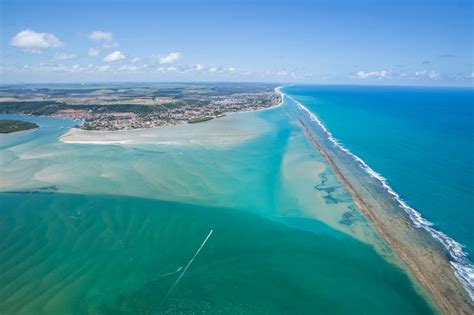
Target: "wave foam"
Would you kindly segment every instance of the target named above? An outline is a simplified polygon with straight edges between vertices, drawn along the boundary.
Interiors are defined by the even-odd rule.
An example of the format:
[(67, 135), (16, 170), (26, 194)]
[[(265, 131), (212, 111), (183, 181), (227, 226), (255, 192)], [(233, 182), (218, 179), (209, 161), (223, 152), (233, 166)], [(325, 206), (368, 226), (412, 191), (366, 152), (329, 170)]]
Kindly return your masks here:
[(323, 124), (318, 117), (302, 104), (292, 97), (287, 95), (299, 108), (308, 114), (309, 118), (317, 124), (323, 131), (331, 142), (339, 149), (354, 158), (364, 170), (372, 177), (378, 180), (384, 189), (391, 195), (393, 200), (397, 203), (399, 207), (403, 209), (410, 219), (414, 227), (423, 229), (430, 233), (430, 235), (440, 242), (448, 252), (450, 256), (450, 263), (454, 271), (456, 276), (469, 295), (472, 301), (474, 301), (474, 267), (470, 262), (467, 254), (463, 250), (463, 245), (459, 243), (444, 233), (433, 228), (433, 223), (425, 219), (418, 211), (411, 207), (402, 199), (398, 193), (394, 191), (383, 176), (372, 169), (363, 160), (341, 144)]

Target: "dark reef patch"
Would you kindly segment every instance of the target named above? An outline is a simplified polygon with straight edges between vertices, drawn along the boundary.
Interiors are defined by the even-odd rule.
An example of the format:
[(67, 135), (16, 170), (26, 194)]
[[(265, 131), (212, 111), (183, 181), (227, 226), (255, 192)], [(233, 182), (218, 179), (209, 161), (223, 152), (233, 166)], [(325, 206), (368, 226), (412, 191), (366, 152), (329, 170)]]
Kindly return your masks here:
[(356, 222), (362, 220), (362, 217), (355, 207), (356, 206), (350, 205), (348, 207), (349, 210), (343, 213), (342, 218), (339, 222), (340, 223), (347, 226), (350, 226)]
[(323, 172), (323, 173), (320, 174), (321, 182), (320, 184), (313, 186), (316, 190), (325, 192), (327, 195), (323, 197), (326, 203), (329, 204), (335, 204), (343, 202), (344, 201), (340, 198), (335, 197), (333, 194), (337, 191), (337, 187), (335, 186), (328, 186), (326, 185), (328, 181), (327, 174)]
[(12, 194), (18, 194), (22, 195), (22, 194), (26, 195), (45, 194), (50, 194), (54, 193), (58, 191), (58, 187), (54, 185), (50, 186), (47, 186), (36, 188), (24, 190), (12, 191), (7, 191), (3, 193)]

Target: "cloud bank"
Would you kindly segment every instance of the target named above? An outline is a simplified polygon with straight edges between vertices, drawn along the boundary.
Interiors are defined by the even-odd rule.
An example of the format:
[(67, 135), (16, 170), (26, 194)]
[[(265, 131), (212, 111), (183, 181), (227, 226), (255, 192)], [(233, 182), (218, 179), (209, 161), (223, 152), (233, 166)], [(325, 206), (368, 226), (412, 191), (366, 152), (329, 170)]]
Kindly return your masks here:
[(88, 35), (88, 38), (95, 41), (112, 41), (113, 39), (113, 35), (111, 32), (99, 31), (94, 31)]

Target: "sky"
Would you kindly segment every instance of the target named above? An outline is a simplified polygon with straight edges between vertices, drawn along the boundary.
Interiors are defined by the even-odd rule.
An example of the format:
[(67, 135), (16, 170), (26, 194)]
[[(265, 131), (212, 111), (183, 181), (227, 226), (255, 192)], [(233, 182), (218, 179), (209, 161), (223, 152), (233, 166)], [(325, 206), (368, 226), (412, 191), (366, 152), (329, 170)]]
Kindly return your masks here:
[(223, 0), (219, 1), (85, 0), (1, 0), (0, 5), (0, 34), (1, 42), (0, 84), (16, 83), (94, 82), (230, 81), (289, 82), (297, 83), (473, 86), (474, 75), (473, 32), (473, 1), (457, 0), (376, 0), (251, 1)]

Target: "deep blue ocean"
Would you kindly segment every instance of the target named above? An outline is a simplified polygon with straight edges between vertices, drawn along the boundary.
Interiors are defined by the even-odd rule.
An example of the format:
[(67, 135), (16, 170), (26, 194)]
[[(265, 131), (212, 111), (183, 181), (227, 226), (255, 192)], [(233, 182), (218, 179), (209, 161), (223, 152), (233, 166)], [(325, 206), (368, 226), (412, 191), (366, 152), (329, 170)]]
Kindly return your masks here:
[(423, 217), (433, 223), (435, 228), (443, 232), (465, 246), (463, 250), (470, 255), (471, 261), (474, 254), (474, 174), (473, 170), (474, 152), (474, 121), (473, 117), (474, 99), (474, 89), (464, 88), (391, 87), (345, 86), (300, 86), (289, 86), (283, 91), (294, 97), (315, 114), (330, 131), (337, 140), (356, 155), (363, 159), (370, 167), (387, 179), (390, 186), (412, 207), (421, 213)]

